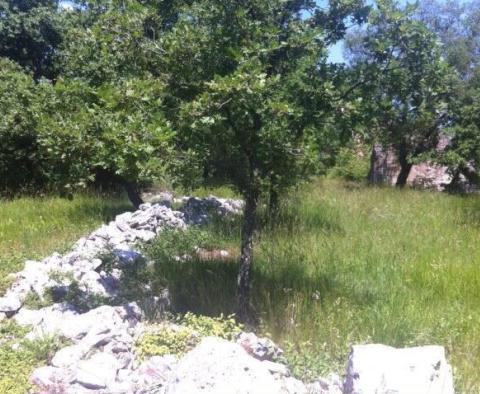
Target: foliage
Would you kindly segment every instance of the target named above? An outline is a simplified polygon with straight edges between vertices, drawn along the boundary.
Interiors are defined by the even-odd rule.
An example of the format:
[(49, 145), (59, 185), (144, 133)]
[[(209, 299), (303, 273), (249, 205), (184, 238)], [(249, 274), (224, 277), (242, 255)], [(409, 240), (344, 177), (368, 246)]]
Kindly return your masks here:
[(364, 181), (367, 177), (370, 165), (370, 160), (367, 149), (363, 146), (358, 146), (352, 147), (342, 147), (339, 151), (336, 158), (335, 166), (329, 171), (329, 177), (340, 178), (351, 181)]
[(184, 315), (177, 317), (176, 322), (189, 328), (203, 337), (210, 336), (214, 336), (229, 340), (233, 340), (241, 332), (242, 326), (237, 324), (234, 318), (234, 315), (230, 315), (225, 317), (222, 315), (218, 317), (212, 317), (197, 315), (189, 312)]
[(0, 57), (6, 57), (16, 62), (33, 74), (36, 81), (42, 77), (53, 79), (58, 72), (58, 65), (55, 58), (62, 40), (67, 20), (64, 13), (58, 12), (58, 0), (39, 0), (35, 1), (15, 0), (1, 0), (0, 5)]
[(233, 316), (223, 317), (211, 317), (187, 313), (184, 315), (179, 315), (173, 318), (174, 325), (164, 323), (157, 326), (149, 327), (148, 331), (140, 337), (136, 344), (136, 348), (137, 352), (141, 358), (156, 355), (162, 356), (170, 353), (179, 357), (199, 343), (202, 337), (213, 336), (220, 337), (232, 341), (241, 330), (241, 327), (236, 324)]
[(109, 179), (117, 179), (121, 183), (143, 183), (152, 181), (164, 174), (165, 159), (169, 152), (168, 143), (172, 133), (161, 112), (162, 85), (154, 81), (125, 80), (105, 85), (96, 89), (81, 82), (56, 82), (54, 94), (48, 95), (50, 116), (45, 118), (41, 125), (40, 136), (41, 145), (46, 150), (52, 171), (48, 178), (68, 188), (83, 186), (95, 180), (97, 175), (103, 173), (109, 175)]
[(36, 131), (38, 115), (41, 111), (40, 102), (37, 98), (37, 88), (31, 76), (23, 71), (16, 63), (0, 57), (0, 186), (0, 195), (12, 195), (26, 189), (32, 189), (43, 184), (43, 160), (39, 151)]
[[(31, 387), (29, 380), (30, 375), (34, 368), (44, 365), (49, 362), (57, 350), (66, 345), (57, 338), (47, 337), (33, 341), (23, 339), (24, 335), (29, 331), (29, 328), (22, 328), (9, 320), (0, 324), (0, 392), (4, 393), (21, 394), (28, 392)], [(13, 349), (13, 345), (18, 347)]]
[(197, 342), (197, 338), (193, 336), (192, 331), (187, 328), (178, 328), (174, 329), (169, 327), (162, 327), (157, 330), (158, 331), (145, 333), (136, 343), (136, 350), (140, 358), (145, 358), (151, 356), (161, 356), (169, 354), (180, 356), (195, 346)]
[[(152, 9), (141, 4), (137, 1), (128, 0), (123, 2), (125, 8), (112, 2), (104, 2), (102, 12), (93, 8), (85, 10), (81, 14), (84, 20), (77, 21), (65, 34), (65, 40), (58, 58), (63, 70), (62, 77), (67, 80), (80, 80), (93, 87), (116, 82), (120, 79), (139, 79), (148, 78), (153, 70), (149, 69), (149, 65), (152, 54), (148, 47), (149, 40), (145, 30), (147, 24), (155, 15)], [(155, 25), (150, 27), (155, 29)]]
[(452, 75), (447, 63), (443, 61), (435, 35), (421, 22), (412, 15), (414, 8), (408, 5), (403, 9), (390, 0), (377, 2), (377, 9), (371, 12), (368, 27), (362, 32), (357, 32), (364, 38), (350, 43), (353, 48), (353, 60), (363, 88), (361, 93), (365, 113), (369, 114), (368, 124), (373, 134), (371, 138), (393, 148), (397, 155), (402, 169), (397, 181), (398, 186), (404, 186), (414, 160), (424, 153), (434, 149), (438, 141), (439, 129), (448, 123), (448, 101), (451, 88)]
[(158, 264), (170, 263), (178, 259), (178, 257), (189, 256), (186, 258), (192, 258), (198, 248), (208, 248), (208, 247), (212, 240), (211, 236), (203, 230), (196, 228), (190, 228), (186, 230), (174, 229), (169, 229), (167, 228), (149, 244), (145, 245), (145, 251), (146, 255), (153, 259)]
[[(179, 128), (177, 139), (191, 159), (187, 163), (190, 168), (184, 180), (189, 183), (208, 178), (223, 179), (245, 196), (275, 190), (279, 192), (306, 178), (313, 169), (318, 137), (315, 127), (321, 128), (321, 121), (329, 112), (332, 85), (325, 64), (325, 41), (328, 34), (340, 34), (342, 20), (351, 15), (360, 20), (359, 3), (349, 3), (350, 8), (341, 2), (334, 2), (328, 15), (315, 6), (313, 2), (265, 2), (232, 3), (227, 7), (221, 2), (215, 1), (194, 4), (183, 11), (185, 15), (161, 41), (167, 56), (162, 58), (160, 64), (169, 72), (168, 89), (174, 103), (180, 102), (182, 110), (175, 122)], [(192, 165), (197, 166), (197, 179), (191, 169)]]
[(429, 0), (420, 2), (416, 13), (419, 19), (426, 24), (431, 31), (435, 32), (442, 43), (441, 49), (447, 62), (455, 68), (461, 79), (466, 80), (470, 79), (475, 70), (479, 65), (479, 60), (478, 55), (480, 48), (479, 32), (478, 27), (480, 23), (480, 3), (477, 1), (471, 1), (459, 2), (450, 0), (443, 2), (436, 0)]

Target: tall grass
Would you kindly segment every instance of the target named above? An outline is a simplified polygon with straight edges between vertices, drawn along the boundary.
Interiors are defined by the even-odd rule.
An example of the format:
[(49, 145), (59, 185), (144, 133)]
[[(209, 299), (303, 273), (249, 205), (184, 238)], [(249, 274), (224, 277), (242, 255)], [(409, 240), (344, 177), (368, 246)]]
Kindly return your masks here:
[[(273, 226), (263, 214), (255, 249), (253, 296), (255, 306), (261, 318), (261, 329), (288, 348), (299, 373), (309, 376), (334, 370), (343, 372), (350, 344), (378, 342), (394, 346), (410, 346), (428, 344), (445, 345), (454, 368), (457, 390), (462, 393), (480, 393), (478, 378), (480, 362), (480, 200), (477, 196), (463, 197), (436, 193), (382, 188), (352, 187), (337, 181), (320, 180), (289, 197), (282, 209), (279, 221)], [(210, 314), (233, 312), (236, 268), (236, 258), (231, 261), (192, 261), (161, 269), (172, 287), (178, 309)], [(208, 229), (217, 247), (228, 248), (235, 255), (239, 243), (240, 227), (238, 222), (219, 222)]]
[(110, 197), (91, 195), (77, 195), (71, 200), (54, 197), (36, 198), (24, 197), (9, 201), (0, 200), (0, 296), (11, 283), (8, 274), (22, 269), (25, 259), (37, 259), (45, 257), (55, 251), (61, 252), (72, 245), (76, 240), (90, 231), (103, 222), (110, 219), (116, 214), (130, 208), (126, 200), (121, 197)]

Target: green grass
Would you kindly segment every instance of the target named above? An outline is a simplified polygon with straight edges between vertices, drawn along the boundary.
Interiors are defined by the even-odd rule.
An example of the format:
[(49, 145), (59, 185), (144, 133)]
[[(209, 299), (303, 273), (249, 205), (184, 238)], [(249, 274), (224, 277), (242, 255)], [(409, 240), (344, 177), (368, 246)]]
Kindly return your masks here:
[(0, 324), (0, 393), (23, 394), (30, 391), (31, 387), (29, 380), (30, 374), (34, 368), (44, 365), (53, 358), (57, 350), (69, 344), (58, 338), (52, 337), (47, 337), (33, 341), (26, 340), (22, 337), (31, 329), (17, 326), (13, 321), (5, 321)]
[(47, 256), (55, 251), (62, 252), (71, 246), (76, 240), (94, 229), (101, 223), (110, 219), (117, 213), (131, 208), (125, 199), (118, 197), (106, 197), (91, 195), (77, 195), (71, 200), (54, 197), (36, 198), (25, 197), (9, 201), (0, 200), (0, 295), (7, 289), (11, 281), (7, 275), (23, 269), (23, 262), (27, 259), (39, 259)]
[[(291, 196), (282, 209), (278, 226), (272, 226), (263, 216), (255, 248), (253, 296), (255, 306), (261, 318), (261, 330), (290, 350), (287, 355), (294, 364), (296, 373), (308, 377), (334, 370), (343, 372), (350, 345), (354, 343), (382, 343), (394, 346), (410, 346), (428, 344), (445, 345), (454, 369), (457, 390), (461, 393), (480, 393), (478, 374), (480, 366), (480, 199), (475, 196), (465, 197), (419, 191), (361, 187), (330, 180), (317, 180), (311, 185)], [(163, 265), (162, 273), (171, 288), (177, 310), (214, 315), (232, 313), (234, 306), (236, 263), (232, 261), (195, 261), (179, 264)], [(239, 222), (217, 222), (207, 230), (220, 246), (235, 251), (239, 242)]]

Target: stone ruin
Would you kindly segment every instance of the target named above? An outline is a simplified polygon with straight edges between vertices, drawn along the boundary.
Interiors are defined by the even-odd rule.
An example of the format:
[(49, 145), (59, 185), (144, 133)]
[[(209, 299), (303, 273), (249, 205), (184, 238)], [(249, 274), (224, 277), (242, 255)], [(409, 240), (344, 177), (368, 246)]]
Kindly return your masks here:
[[(369, 175), (370, 182), (377, 184), (382, 184), (395, 185), (400, 172), (400, 165), (396, 154), (392, 148), (386, 148), (380, 144), (375, 144), (372, 150), (371, 167)], [(448, 167), (429, 162), (424, 162), (413, 165), (407, 180), (407, 185), (415, 187), (444, 191), (448, 185), (452, 182), (452, 175), (448, 172)], [(445, 135), (441, 135), (436, 148), (437, 151), (444, 151), (450, 142), (450, 138)]]

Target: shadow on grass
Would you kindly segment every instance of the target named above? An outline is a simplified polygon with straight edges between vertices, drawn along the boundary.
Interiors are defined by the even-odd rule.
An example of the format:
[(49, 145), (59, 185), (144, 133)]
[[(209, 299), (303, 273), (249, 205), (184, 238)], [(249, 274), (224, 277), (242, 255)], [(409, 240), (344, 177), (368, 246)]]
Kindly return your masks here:
[[(237, 261), (204, 261), (196, 259), (186, 262), (173, 262), (155, 263), (155, 273), (159, 287), (168, 287), (171, 296), (172, 306), (175, 312), (184, 313), (188, 311), (209, 316), (229, 315), (235, 312), (236, 300), (236, 286), (238, 267)], [(335, 280), (328, 274), (321, 274), (314, 277), (306, 275), (302, 267), (296, 264), (287, 269), (279, 269), (272, 275), (261, 270), (259, 262), (259, 268), (253, 270), (252, 301), (256, 313), (260, 316), (277, 316), (277, 321), (285, 320), (284, 315), (289, 312), (292, 304), (300, 298), (311, 299), (322, 302), (324, 296), (329, 296), (335, 288)]]
[(112, 220), (117, 215), (126, 211), (132, 211), (133, 209), (132, 205), (121, 195), (109, 195), (107, 196), (87, 196), (83, 198), (82, 197), (69, 208), (67, 215), (73, 221), (79, 218), (94, 218), (92, 217), (100, 218), (105, 222)]

